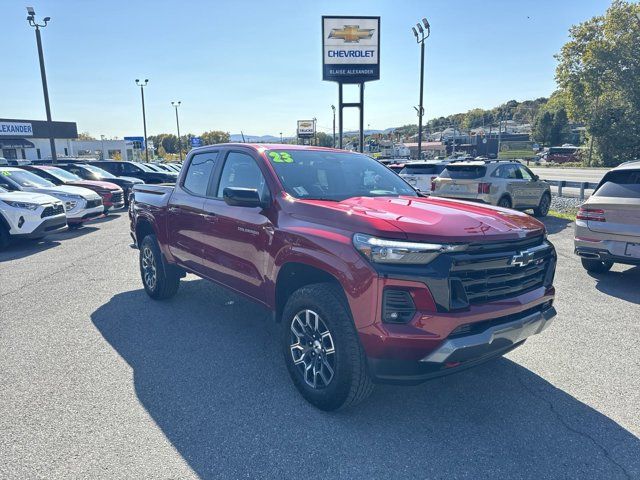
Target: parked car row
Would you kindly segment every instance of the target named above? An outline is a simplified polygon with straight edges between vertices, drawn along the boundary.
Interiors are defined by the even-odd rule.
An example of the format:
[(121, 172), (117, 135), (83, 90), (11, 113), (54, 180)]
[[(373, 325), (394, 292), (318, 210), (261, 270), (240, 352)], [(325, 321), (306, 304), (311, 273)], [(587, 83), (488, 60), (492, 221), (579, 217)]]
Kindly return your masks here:
[(533, 210), (536, 216), (547, 216), (551, 203), (550, 185), (542, 180), (524, 165), (514, 160), (462, 159), (445, 159), (439, 160), (412, 162), (406, 163), (398, 173), (407, 182), (422, 193), (434, 196), (466, 200), (520, 210)]

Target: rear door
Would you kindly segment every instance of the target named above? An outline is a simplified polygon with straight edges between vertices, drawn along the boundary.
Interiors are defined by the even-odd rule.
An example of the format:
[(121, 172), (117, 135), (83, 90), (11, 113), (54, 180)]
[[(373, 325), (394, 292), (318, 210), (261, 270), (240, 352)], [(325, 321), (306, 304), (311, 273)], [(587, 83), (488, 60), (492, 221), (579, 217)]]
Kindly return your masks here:
[(249, 151), (229, 150), (220, 171), (219, 177), (213, 188), (213, 198), (206, 199), (204, 210), (209, 221), (206, 225), (203, 264), (205, 275), (232, 288), (247, 294), (262, 302), (266, 301), (266, 290), (265, 285), (269, 262), (268, 248), (273, 239), (274, 231), (269, 208), (229, 206), (223, 201), (223, 192), (226, 187), (256, 188), (264, 201), (272, 198), (259, 162)]
[(208, 151), (194, 155), (189, 162), (184, 177), (175, 187), (167, 208), (168, 243), (170, 252), (180, 264), (198, 273), (203, 273), (202, 257), (204, 254), (206, 237), (210, 220), (204, 210), (207, 193), (217, 168), (220, 153), (218, 149)]

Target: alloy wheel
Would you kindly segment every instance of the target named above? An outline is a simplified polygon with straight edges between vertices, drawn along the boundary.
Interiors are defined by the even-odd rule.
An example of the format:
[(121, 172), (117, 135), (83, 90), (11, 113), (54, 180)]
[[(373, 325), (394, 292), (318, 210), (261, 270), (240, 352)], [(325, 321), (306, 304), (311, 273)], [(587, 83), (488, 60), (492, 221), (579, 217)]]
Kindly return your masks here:
[(293, 362), (300, 372), (308, 386), (314, 389), (321, 389), (328, 386), (334, 377), (335, 367), (335, 346), (331, 333), (319, 314), (308, 308), (297, 313), (292, 320), (290, 325), (291, 335), (290, 349)]
[(142, 254), (142, 267), (144, 280), (145, 284), (150, 290), (154, 290), (156, 286), (157, 280), (157, 273), (155, 259), (153, 252), (149, 247), (144, 247)]

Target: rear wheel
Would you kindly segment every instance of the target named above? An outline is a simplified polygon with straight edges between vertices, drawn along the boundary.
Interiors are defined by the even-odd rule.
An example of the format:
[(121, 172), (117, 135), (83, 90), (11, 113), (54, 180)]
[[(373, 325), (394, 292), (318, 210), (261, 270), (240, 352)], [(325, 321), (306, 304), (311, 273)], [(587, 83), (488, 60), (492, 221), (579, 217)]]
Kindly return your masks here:
[(604, 273), (610, 270), (613, 266), (613, 262), (594, 259), (581, 258), (582, 266), (588, 271), (594, 273)]
[(551, 197), (549, 193), (544, 193), (537, 208), (534, 208), (534, 215), (537, 217), (543, 217), (547, 215), (549, 211), (551, 203)]
[(373, 387), (367, 368), (366, 358), (347, 308), (338, 288), (331, 284), (323, 283), (305, 286), (293, 293), (284, 307), (281, 325), (281, 340), (284, 359), (293, 382), (298, 390), (307, 401), (321, 410), (330, 411), (356, 405), (369, 396)]
[(162, 257), (157, 240), (155, 235), (146, 235), (143, 240), (140, 247), (140, 270), (141, 276), (145, 290), (150, 297), (157, 300), (167, 299), (174, 296), (178, 290), (180, 279), (180, 274), (173, 266), (165, 263)]
[(506, 196), (504, 196), (500, 198), (497, 204), (497, 206), (504, 208), (512, 208), (512, 204), (510, 199)]

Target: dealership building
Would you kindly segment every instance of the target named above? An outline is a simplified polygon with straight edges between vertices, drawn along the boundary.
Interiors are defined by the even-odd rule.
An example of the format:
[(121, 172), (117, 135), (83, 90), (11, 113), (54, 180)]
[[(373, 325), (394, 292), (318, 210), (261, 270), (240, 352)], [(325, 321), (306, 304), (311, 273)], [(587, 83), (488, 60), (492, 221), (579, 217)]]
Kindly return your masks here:
[(69, 157), (115, 158), (123, 160), (137, 160), (140, 152), (134, 147), (134, 142), (126, 140), (78, 140), (78, 131), (76, 122), (61, 122), (57, 121), (49, 122), (39, 120), (7, 119), (0, 118), (0, 156), (8, 160), (35, 160), (51, 158), (50, 137), (54, 138), (58, 158)]

